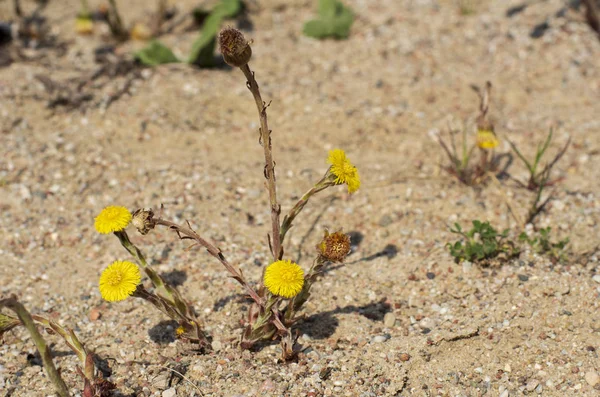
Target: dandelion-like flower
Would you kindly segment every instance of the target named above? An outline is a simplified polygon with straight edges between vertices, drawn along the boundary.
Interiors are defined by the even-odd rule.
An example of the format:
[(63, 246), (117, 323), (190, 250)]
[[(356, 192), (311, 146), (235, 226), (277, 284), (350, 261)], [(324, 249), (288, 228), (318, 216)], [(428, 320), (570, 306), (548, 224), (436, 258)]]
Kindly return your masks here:
[(264, 284), (266, 287), (272, 294), (281, 296), (285, 298), (291, 298), (295, 296), (301, 291), (304, 284), (304, 273), (301, 267), (297, 264), (289, 260), (279, 260), (267, 266), (264, 276)]
[(329, 152), (328, 163), (331, 164), (330, 171), (335, 177), (334, 183), (339, 184), (347, 184), (349, 193), (353, 193), (359, 189), (361, 183), (357, 168), (352, 164), (346, 156), (344, 151), (340, 149), (334, 149)]
[(107, 234), (125, 229), (128, 225), (132, 218), (132, 215), (127, 208), (120, 206), (108, 206), (101, 211), (99, 215), (95, 219), (95, 229), (102, 234)]
[(141, 280), (141, 276), (138, 266), (128, 261), (115, 261), (105, 269), (101, 275), (99, 282), (99, 288), (103, 299), (110, 301), (120, 301), (125, 299), (131, 295), (136, 289)]
[(477, 133), (477, 146), (482, 149), (485, 150), (493, 149), (499, 145), (499, 141), (495, 133), (491, 130), (484, 129), (480, 129)]
[(185, 332), (185, 328), (182, 326), (180, 326), (175, 330), (177, 337), (181, 337)]

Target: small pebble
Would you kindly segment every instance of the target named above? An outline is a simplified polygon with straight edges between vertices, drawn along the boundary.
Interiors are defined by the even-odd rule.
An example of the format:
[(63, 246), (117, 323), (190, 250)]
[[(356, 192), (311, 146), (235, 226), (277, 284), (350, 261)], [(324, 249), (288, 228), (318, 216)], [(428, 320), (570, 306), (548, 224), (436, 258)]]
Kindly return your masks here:
[(598, 274), (592, 277), (593, 282), (594, 280), (596, 283), (600, 283), (600, 274)]
[(530, 278), (526, 275), (520, 274), (518, 276), (519, 280), (523, 282), (527, 282), (529, 279)]
[(426, 275), (427, 278), (431, 280), (435, 278), (435, 274), (431, 272), (427, 272)]
[(585, 379), (588, 384), (593, 387), (600, 382), (600, 378), (597, 372), (593, 371), (588, 371), (585, 375)]
[(468, 273), (472, 270), (473, 264), (469, 261), (463, 261), (462, 265), (463, 273)]
[(410, 360), (411, 356), (407, 353), (400, 353), (399, 357), (401, 361), (405, 362)]
[(378, 336), (374, 336), (371, 340), (371, 343), (381, 343), (385, 342), (388, 338), (386, 335), (376, 335)]
[(222, 349), (222, 343), (220, 341), (216, 340), (211, 343), (211, 347), (212, 347), (214, 351), (218, 351)]
[(529, 391), (534, 391), (537, 387), (539, 385), (539, 381), (536, 379), (530, 379), (526, 386), (526, 390)]
[(390, 313), (386, 313), (383, 320), (385, 327), (390, 328), (394, 326), (396, 321), (396, 316), (393, 314), (395, 313), (388, 312)]
[(507, 389), (505, 389), (500, 395), (499, 397), (509, 397), (509, 390)]
[(162, 397), (174, 397), (178, 394), (177, 393), (175, 388), (170, 388), (168, 389), (163, 391), (162, 393)]

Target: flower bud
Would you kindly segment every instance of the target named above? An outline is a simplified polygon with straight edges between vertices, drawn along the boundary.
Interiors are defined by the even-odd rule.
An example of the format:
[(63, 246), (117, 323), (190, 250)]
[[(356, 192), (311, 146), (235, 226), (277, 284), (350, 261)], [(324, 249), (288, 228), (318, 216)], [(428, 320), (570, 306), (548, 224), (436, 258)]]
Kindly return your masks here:
[(221, 52), (226, 63), (234, 67), (242, 67), (248, 63), (252, 55), (252, 51), (250, 46), (243, 35), (239, 30), (229, 27), (222, 30), (219, 34), (218, 41)]
[(326, 230), (323, 240), (317, 245), (317, 249), (321, 257), (331, 262), (342, 262), (349, 253), (350, 251), (350, 237), (340, 231), (330, 234)]
[(154, 214), (151, 209), (138, 209), (132, 214), (132, 218), (131, 223), (136, 227), (140, 234), (145, 235), (151, 230), (155, 227), (155, 223), (153, 219)]

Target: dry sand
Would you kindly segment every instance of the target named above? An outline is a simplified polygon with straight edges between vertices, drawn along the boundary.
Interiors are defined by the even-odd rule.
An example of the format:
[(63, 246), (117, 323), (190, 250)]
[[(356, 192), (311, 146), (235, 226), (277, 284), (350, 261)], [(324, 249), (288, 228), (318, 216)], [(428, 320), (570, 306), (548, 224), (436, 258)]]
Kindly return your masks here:
[[(266, 237), (270, 225), (256, 110), (240, 71), (227, 69), (201, 70), (178, 64), (144, 70), (128, 94), (104, 109), (105, 97), (120, 89), (128, 77), (110, 79), (82, 109), (46, 108), (51, 97), (35, 76), (42, 75), (63, 82), (95, 71), (93, 50), (104, 43), (100, 33), (88, 38), (73, 34), (73, 17), (78, 1), (52, 1), (45, 13), (62, 48), (24, 49), (23, 58), (0, 70), (0, 294), (15, 294), (32, 311), (74, 328), (82, 340), (106, 363), (121, 396), (518, 396), (526, 393), (547, 396), (599, 396), (600, 344), (598, 261), (600, 110), (600, 41), (575, 10), (557, 16), (563, 1), (538, 2), (511, 18), (505, 12), (519, 1), (479, 1), (472, 15), (461, 15), (456, 1), (410, 0), (345, 0), (359, 15), (348, 41), (318, 41), (302, 36), (302, 24), (315, 13), (313, 1), (268, 0), (250, 3), (254, 57), (251, 62), (268, 108), (283, 213), (325, 172), (327, 150), (342, 147), (359, 169), (364, 184), (352, 197), (341, 187), (327, 190), (309, 204), (287, 240), (287, 254), (307, 269), (324, 228), (353, 232), (355, 248), (345, 265), (326, 272), (305, 308), (306, 320), (297, 326), (303, 351), (296, 363), (281, 363), (278, 343), (250, 352), (236, 347), (248, 303), (241, 289), (216, 260), (197, 248), (190, 249), (164, 228), (144, 237), (130, 232), (158, 270), (184, 281), (179, 288), (193, 303), (213, 340), (214, 351), (203, 356), (189, 351), (184, 342), (171, 342), (167, 319), (147, 303), (132, 299), (112, 304), (102, 301), (96, 284), (101, 270), (114, 259), (130, 259), (114, 237), (97, 235), (92, 219), (105, 205), (118, 204), (130, 208), (166, 206), (164, 217), (181, 222), (188, 219), (201, 234), (215, 243), (252, 280), (257, 280), (269, 259)], [(551, 125), (556, 126), (553, 153), (571, 136), (573, 144), (553, 174), (563, 179), (546, 211), (537, 218), (536, 227), (551, 226), (555, 238), (571, 237), (569, 262), (553, 265), (549, 258), (524, 251), (519, 257), (490, 268), (455, 263), (443, 246), (457, 238), (448, 231), (449, 223), (488, 220), (501, 229), (510, 227), (514, 239), (521, 230), (506, 210), (506, 196), (522, 218), (534, 195), (510, 181), (475, 189), (462, 185), (439, 169), (444, 156), (431, 134), (476, 117), (478, 98), (468, 86), (489, 80), (494, 84), (491, 109), (502, 142), (498, 152), (509, 152), (509, 138), (531, 156)], [(16, 397), (53, 395), (53, 389), (35, 356), (34, 343), (22, 328), (6, 334), (0, 348), (0, 394)], [(81, 383), (74, 371), (78, 360), (56, 336), (48, 336), (67, 384), (80, 393)], [(160, 38), (180, 55), (187, 54), (196, 32), (179, 32)], [(126, 23), (149, 16), (147, 1), (131, 0), (122, 9)], [(508, 171), (517, 178), (526, 178), (524, 166), (516, 160)], [(530, 37), (532, 29), (547, 20), (548, 28), (540, 38)], [(0, 3), (0, 15), (13, 17), (9, 1)], [(130, 41), (118, 49), (122, 54), (144, 45)], [(190, 10), (196, 2), (177, 1), (179, 11)], [(186, 374), (183, 381), (168, 368)]]

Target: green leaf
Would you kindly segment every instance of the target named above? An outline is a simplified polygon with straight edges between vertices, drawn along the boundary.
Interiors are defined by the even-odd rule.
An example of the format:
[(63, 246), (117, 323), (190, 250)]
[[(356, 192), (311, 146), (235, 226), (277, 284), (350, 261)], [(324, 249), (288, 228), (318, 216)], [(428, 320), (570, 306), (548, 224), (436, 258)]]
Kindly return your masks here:
[(320, 0), (318, 8), (318, 18), (305, 23), (303, 31), (305, 35), (321, 39), (331, 37), (338, 39), (347, 38), (350, 32), (350, 29), (354, 21), (354, 15), (351, 9), (338, 0)]
[(173, 53), (170, 49), (159, 41), (153, 40), (145, 47), (139, 51), (134, 54), (134, 57), (140, 61), (143, 64), (147, 66), (154, 66), (162, 64), (172, 63), (176, 63), (181, 62)]

